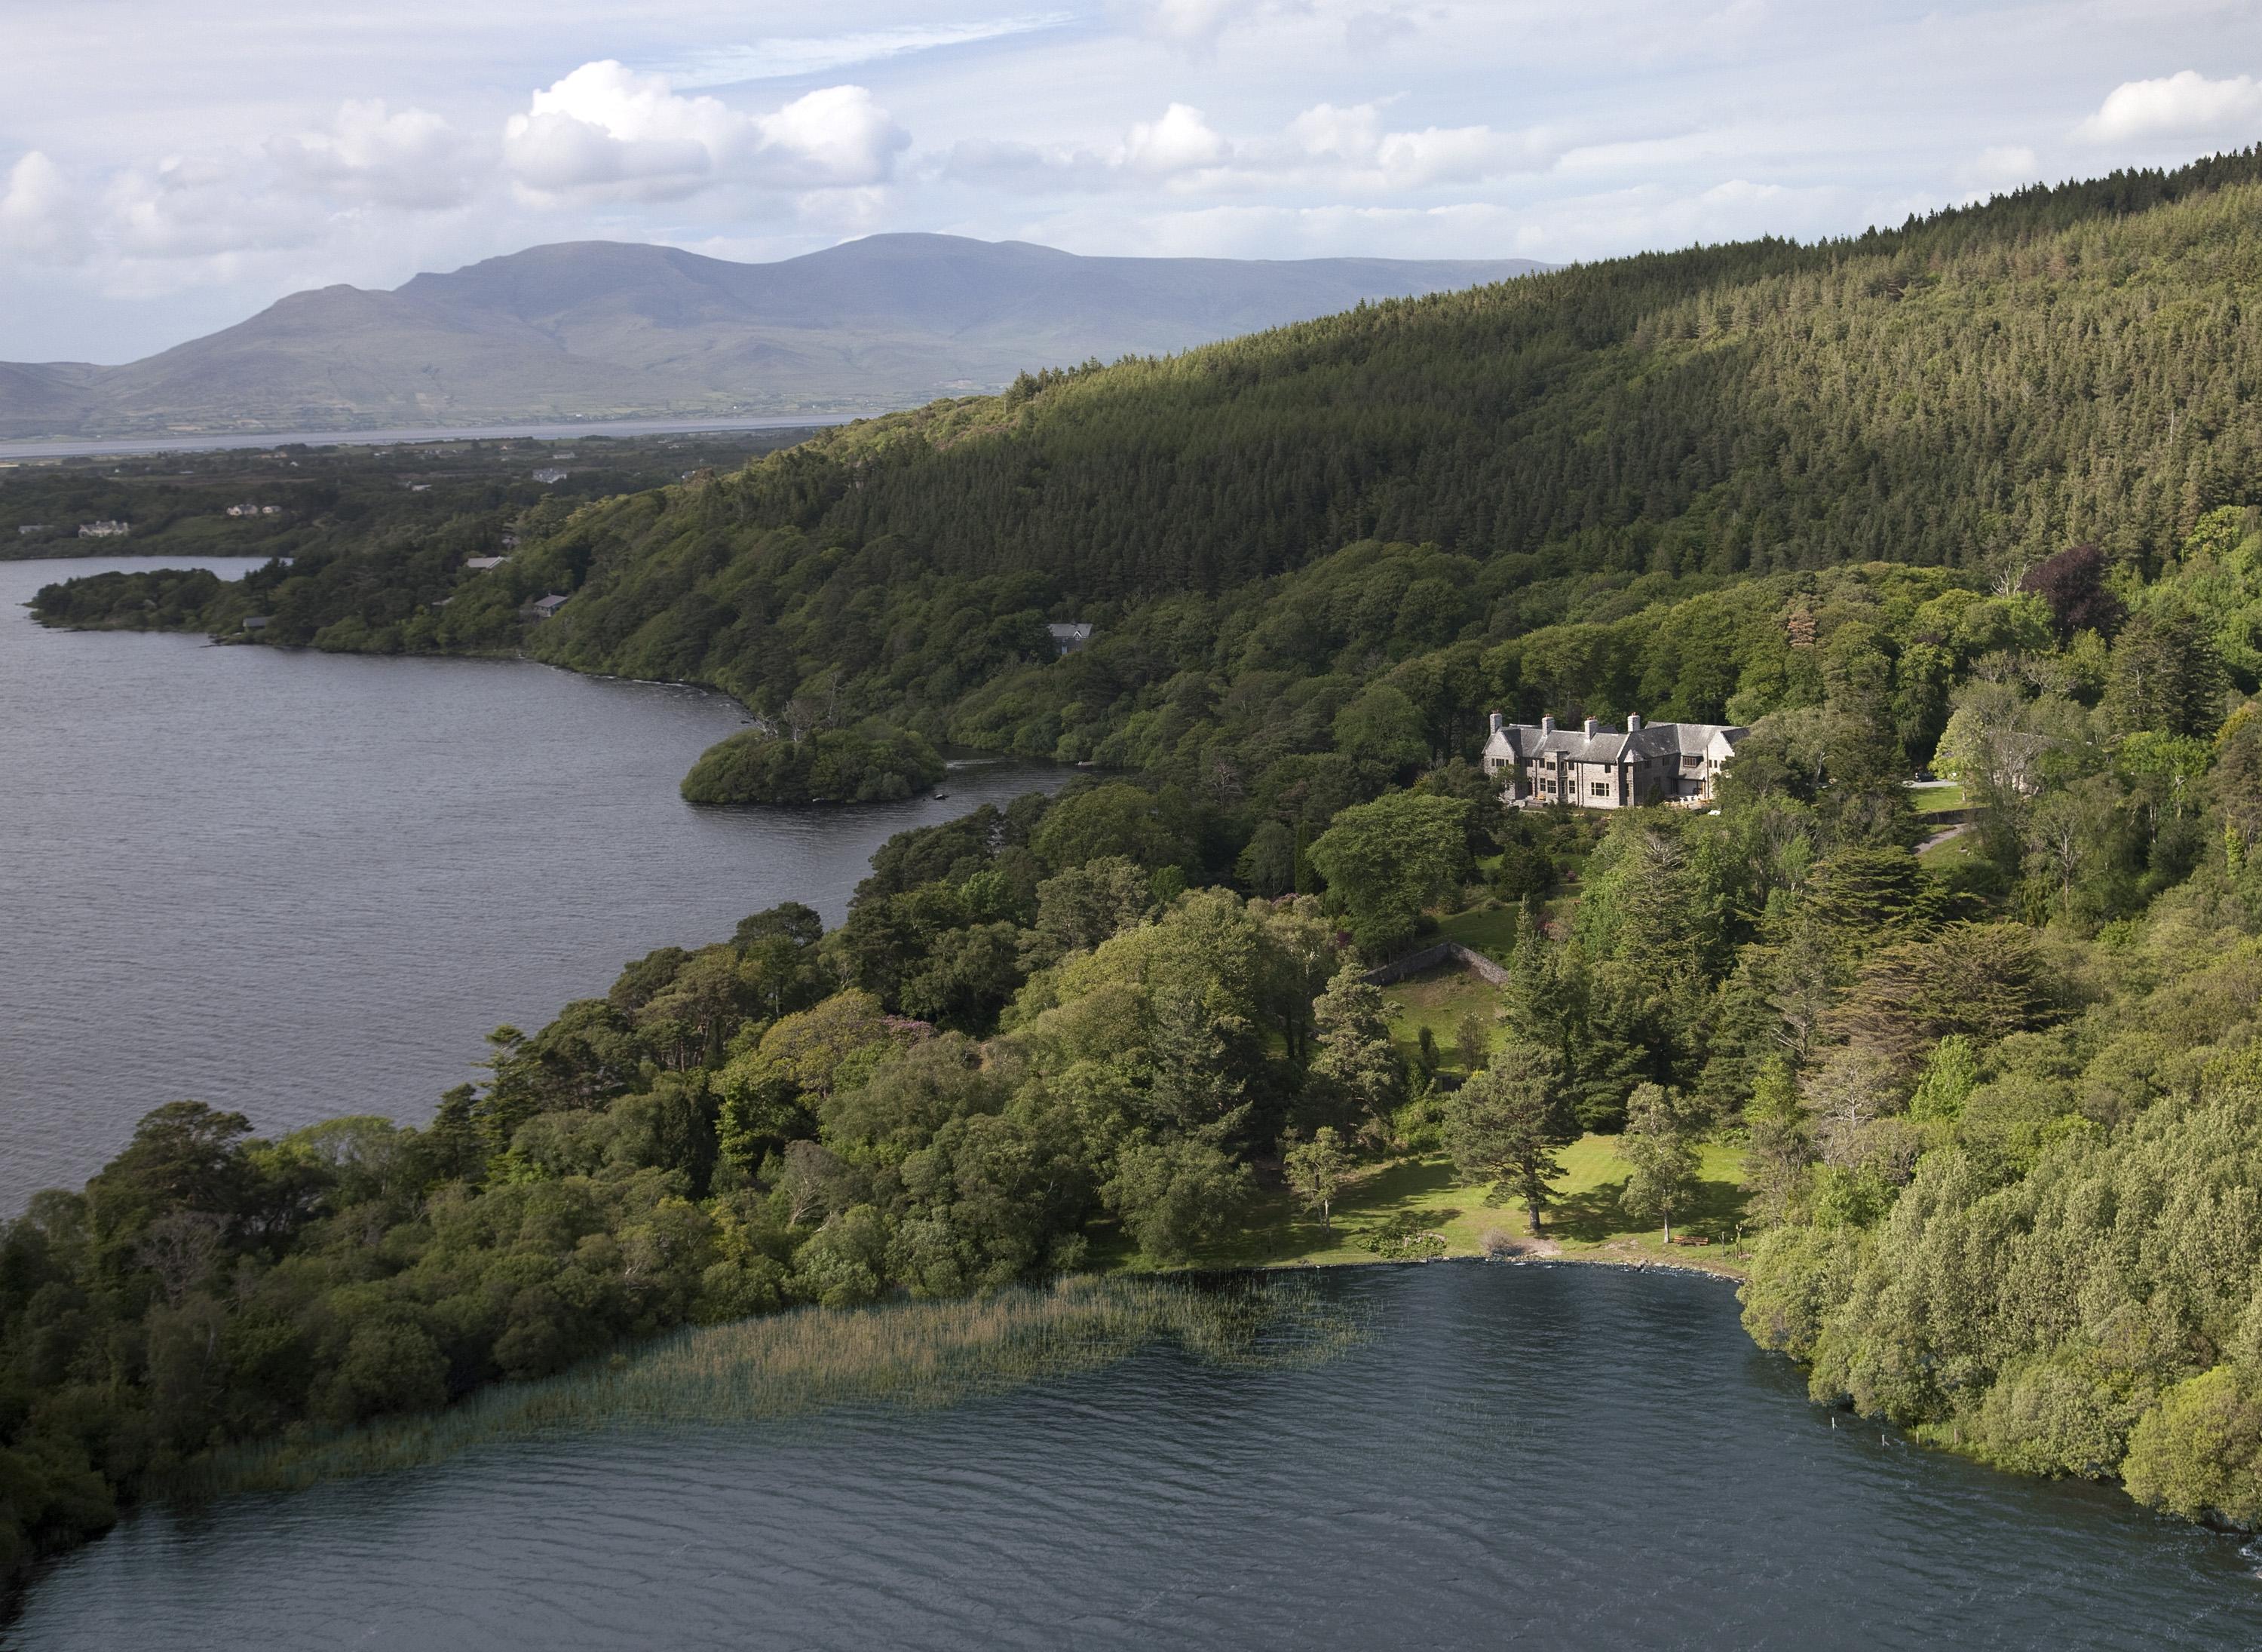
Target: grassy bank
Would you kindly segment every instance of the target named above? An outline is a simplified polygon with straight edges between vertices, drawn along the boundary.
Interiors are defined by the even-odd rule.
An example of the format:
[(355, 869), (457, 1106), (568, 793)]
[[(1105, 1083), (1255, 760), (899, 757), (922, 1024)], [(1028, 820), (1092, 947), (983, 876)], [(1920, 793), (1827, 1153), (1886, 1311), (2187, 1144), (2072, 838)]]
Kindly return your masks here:
[[(1485, 1190), (1462, 1182), (1446, 1156), (1433, 1151), (1371, 1165), (1359, 1172), (1336, 1204), (1329, 1228), (1276, 1184), (1252, 1201), (1238, 1230), (1203, 1256), (1206, 1266), (1259, 1267), (1325, 1266), (1374, 1261), (1377, 1230), (1435, 1234), (1449, 1257), (1485, 1255), (1488, 1235), (1532, 1248), (1523, 1208), (1487, 1205)], [(1717, 1143), (1704, 1144), (1696, 1197), (1675, 1223), (1676, 1237), (1704, 1239), (1705, 1244), (1663, 1244), (1660, 1228), (1627, 1217), (1617, 1199), (1629, 1172), (1617, 1157), (1617, 1137), (1588, 1134), (1565, 1150), (1541, 1252), (1573, 1260), (1665, 1262), (1740, 1276), (1746, 1218), (1742, 1150)], [(1498, 1044), (1501, 992), (1471, 970), (1447, 964), (1383, 988), (1393, 1038), (1410, 1069), (1417, 1057), (1423, 1031), (1430, 1032), (1449, 1073), (1459, 1070), (1458, 1032), (1465, 1017), (1474, 1014), (1488, 1024)], [(1516, 913), (1511, 907), (1476, 907), (1442, 920), (1442, 934), (1489, 951), (1502, 928), (1512, 938)]]
[(1499, 999), (1498, 992), (1471, 971), (1449, 965), (1424, 971), (1382, 989), (1394, 1038), (1402, 1060), (1411, 1066), (1419, 1056), (1421, 1033), (1425, 1028), (1432, 1034), (1438, 1050), (1449, 1064), (1455, 1062), (1458, 1030), (1463, 1017), (1474, 1013), (1491, 1028)]
[[(1409, 1217), (1443, 1239), (1446, 1256), (1481, 1256), (1490, 1233), (1526, 1241), (1528, 1226), (1522, 1207), (1489, 1207), (1483, 1189), (1466, 1186), (1444, 1155), (1422, 1155), (1372, 1165), (1361, 1173), (1336, 1204), (1328, 1230), (1283, 1190), (1269, 1190), (1253, 1201), (1240, 1229), (1203, 1259), (1218, 1266), (1289, 1267), (1372, 1262), (1377, 1253), (1361, 1241), (1396, 1218)], [(1546, 1224), (1548, 1252), (1567, 1260), (1668, 1263), (1740, 1276), (1745, 1252), (1737, 1240), (1745, 1220), (1742, 1150), (1714, 1143), (1704, 1145), (1697, 1198), (1675, 1232), (1711, 1240), (1707, 1245), (1663, 1244), (1658, 1226), (1633, 1223), (1618, 1208), (1617, 1195), (1627, 1173), (1616, 1157), (1616, 1137), (1588, 1135), (1563, 1152), (1564, 1174), (1553, 1184), (1558, 1200)]]

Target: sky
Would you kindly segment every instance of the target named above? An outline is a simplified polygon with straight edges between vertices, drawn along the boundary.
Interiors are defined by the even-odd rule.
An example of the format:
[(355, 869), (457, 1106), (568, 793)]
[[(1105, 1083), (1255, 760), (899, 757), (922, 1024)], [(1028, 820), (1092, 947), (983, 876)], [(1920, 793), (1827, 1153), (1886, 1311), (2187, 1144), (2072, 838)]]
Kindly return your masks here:
[(2019, 186), (2184, 159), (2262, 140), (2262, 4), (2256, 0), (0, 0), (0, 359), (126, 361), (241, 320), (289, 292), (341, 282), (375, 288), (544, 242), (591, 238), (659, 242), (731, 259), (781, 259), (875, 232), (916, 230), (1033, 241), (1084, 254), (1586, 259), (1769, 234), (1812, 240)]

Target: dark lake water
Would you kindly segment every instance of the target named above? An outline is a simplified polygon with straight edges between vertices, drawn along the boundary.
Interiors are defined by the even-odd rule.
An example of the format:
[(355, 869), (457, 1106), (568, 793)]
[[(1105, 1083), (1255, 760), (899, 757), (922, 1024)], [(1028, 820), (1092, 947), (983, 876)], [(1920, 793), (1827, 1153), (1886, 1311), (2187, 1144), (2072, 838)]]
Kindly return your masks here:
[[(527, 663), (371, 659), (209, 645), (200, 637), (43, 631), (19, 607), (41, 584), (132, 561), (0, 562), (0, 1215), (46, 1185), (76, 1185), (120, 1147), (144, 1111), (182, 1097), (235, 1107), (269, 1131), (359, 1111), (421, 1121), (445, 1087), (470, 1078), (495, 1024), (539, 1025), (571, 998), (602, 993), (623, 963), (655, 947), (721, 940), (746, 913), (792, 898), (839, 919), (873, 851), (889, 834), (1062, 779), (1052, 768), (999, 763), (955, 771), (947, 798), (835, 812), (690, 809), (674, 790), (694, 757), (745, 720), (727, 699), (684, 689), (590, 679)], [(254, 562), (167, 558), (156, 564), (241, 572)]]
[(1212, 1366), (1165, 1345), (1109, 1367), (937, 1411), (847, 1410), (815, 1424), (621, 1432), (488, 1446), (433, 1468), (137, 1518), (44, 1577), (7, 1639), (25, 1648), (2230, 1648), (2262, 1645), (2262, 1583), (2234, 1542), (2143, 1513), (2114, 1490), (2000, 1476), (1812, 1409), (1793, 1369), (1744, 1338), (1725, 1284), (1682, 1275), (1456, 1264), (1335, 1273), (1321, 1284), (1369, 1318), (1368, 1338), (1330, 1363), (1287, 1371)]

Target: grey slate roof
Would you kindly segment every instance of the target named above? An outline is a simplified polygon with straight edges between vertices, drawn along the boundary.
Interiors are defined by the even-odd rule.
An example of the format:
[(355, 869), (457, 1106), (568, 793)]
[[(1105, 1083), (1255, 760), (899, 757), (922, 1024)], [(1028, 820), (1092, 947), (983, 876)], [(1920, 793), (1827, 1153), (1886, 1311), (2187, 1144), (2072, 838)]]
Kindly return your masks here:
[(1669, 723), (1649, 725), (1630, 733), (1622, 730), (1599, 730), (1591, 737), (1576, 728), (1547, 731), (1531, 725), (1503, 725), (1498, 733), (1511, 753), (1523, 763), (1544, 755), (1558, 755), (1568, 761), (1617, 765), (1626, 760), (1704, 755), (1716, 737), (1725, 736), (1732, 747), (1748, 732), (1744, 726)]

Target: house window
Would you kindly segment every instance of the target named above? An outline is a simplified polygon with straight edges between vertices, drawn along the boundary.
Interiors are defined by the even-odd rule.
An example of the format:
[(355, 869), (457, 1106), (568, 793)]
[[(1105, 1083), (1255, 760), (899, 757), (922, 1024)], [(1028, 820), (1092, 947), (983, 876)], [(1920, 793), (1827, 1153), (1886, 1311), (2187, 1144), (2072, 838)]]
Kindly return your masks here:
[(1607, 783), (1600, 782), (1591, 783), (1590, 790), (1593, 796), (1607, 797), (1610, 794), (1610, 787)]

